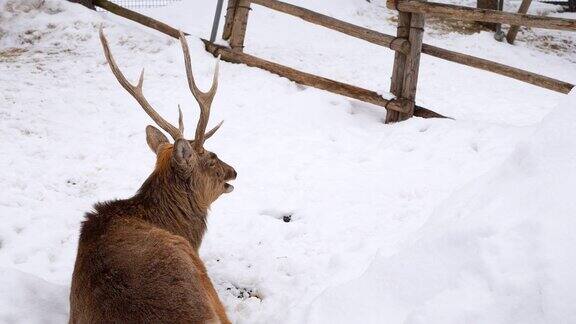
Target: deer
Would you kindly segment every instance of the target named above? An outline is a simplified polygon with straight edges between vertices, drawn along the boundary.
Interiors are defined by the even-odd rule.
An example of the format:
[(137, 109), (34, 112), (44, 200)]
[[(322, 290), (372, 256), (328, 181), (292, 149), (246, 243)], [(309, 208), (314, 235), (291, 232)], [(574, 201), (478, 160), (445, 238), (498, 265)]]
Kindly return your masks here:
[(200, 91), (194, 80), (187, 41), (182, 31), (179, 38), (183, 52), (188, 85), (200, 108), (200, 113), (193, 141), (185, 139), (182, 111), (178, 105), (179, 119), (177, 128), (160, 116), (143, 95), (144, 69), (136, 85), (130, 83), (116, 64), (101, 26), (99, 34), (106, 60), (117, 80), (157, 125), (172, 137), (173, 143), (157, 128), (148, 124), (146, 128), (146, 142), (156, 157), (155, 168), (141, 186), (135, 195), (128, 199), (96, 203), (92, 211), (87, 213), (81, 225), (76, 259), (71, 283), (69, 324), (100, 323), (231, 323), (199, 255), (199, 249), (207, 227), (207, 216), (210, 205), (222, 195), (233, 191), (234, 187), (228, 183), (238, 177), (235, 169), (218, 158), (216, 154), (205, 149), (203, 144), (221, 127), (222, 121), (206, 133), (211, 107), (218, 85), (219, 57), (216, 63), (212, 84), (207, 92)]

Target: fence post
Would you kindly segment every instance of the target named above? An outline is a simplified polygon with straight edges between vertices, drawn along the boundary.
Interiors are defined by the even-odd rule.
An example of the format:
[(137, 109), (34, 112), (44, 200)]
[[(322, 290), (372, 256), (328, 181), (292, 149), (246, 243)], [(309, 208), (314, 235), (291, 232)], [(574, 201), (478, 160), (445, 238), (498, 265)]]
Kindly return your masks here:
[[(404, 75), (404, 71), (406, 59), (406, 55), (395, 50), (395, 56), (392, 75), (391, 79), (390, 92), (398, 98), (402, 96), (402, 92)], [(408, 39), (410, 30), (410, 25), (411, 13), (400, 12), (398, 13), (397, 38)], [(389, 109), (387, 111), (385, 123), (397, 122), (399, 118), (399, 112)]]
[[(519, 30), (519, 26), (515, 25), (511, 25), (510, 28), (506, 37), (508, 43), (513, 44)], [(526, 14), (527, 13), (529, 8), (532, 1), (533, 0), (523, 0), (519, 8), (518, 13), (522, 14)]]
[(244, 42), (245, 36), (250, 8), (250, 0), (236, 0), (236, 7), (234, 11), (234, 16), (232, 20), (232, 25), (230, 34), (229, 43), (233, 51), (243, 52)]
[(225, 19), (225, 23), (223, 31), (222, 38), (225, 40), (229, 40), (231, 34), (233, 22), (234, 17), (236, 8), (238, 4), (238, 0), (229, 0), (227, 4), (227, 9)]
[(407, 119), (412, 117), (414, 113), (415, 102), (419, 70), (421, 51), (425, 20), (424, 14), (420, 14), (412, 13), (410, 21), (410, 30), (409, 41), (411, 45), (409, 54), (407, 56), (404, 71), (404, 78), (402, 88), (402, 98), (407, 99), (410, 103), (411, 108), (409, 113), (401, 113), (399, 116), (399, 121)]
[[(498, 10), (498, 0), (477, 0), (477, 8), (479, 9), (483, 9)], [(496, 23), (478, 22), (477, 23), (491, 30), (496, 30)]]
[[(386, 119), (386, 123), (396, 122), (411, 118), (414, 114), (415, 102), (419, 69), (425, 18), (424, 14), (408, 13), (399, 11), (397, 37), (402, 38), (408, 38), (410, 45), (410, 50), (406, 56), (396, 51), (390, 91), (399, 99), (404, 99), (408, 101), (410, 105), (409, 112), (405, 113), (394, 112), (388, 109)], [(396, 3), (403, 0), (389, 0), (388, 7), (397, 8)]]

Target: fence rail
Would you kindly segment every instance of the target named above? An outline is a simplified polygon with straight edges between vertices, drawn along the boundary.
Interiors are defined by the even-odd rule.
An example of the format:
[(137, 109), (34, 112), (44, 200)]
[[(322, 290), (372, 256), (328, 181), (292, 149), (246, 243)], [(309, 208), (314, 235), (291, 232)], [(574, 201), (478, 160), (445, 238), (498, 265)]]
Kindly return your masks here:
[(419, 0), (402, 0), (400, 1), (388, 0), (387, 7), (393, 9), (403, 12), (418, 13), (441, 18), (474, 21), (515, 25), (537, 28), (572, 31), (576, 31), (576, 20), (551, 17), (547, 17), (518, 13), (511, 13), (495, 10), (471, 8), (454, 5), (430, 2), (426, 2)]

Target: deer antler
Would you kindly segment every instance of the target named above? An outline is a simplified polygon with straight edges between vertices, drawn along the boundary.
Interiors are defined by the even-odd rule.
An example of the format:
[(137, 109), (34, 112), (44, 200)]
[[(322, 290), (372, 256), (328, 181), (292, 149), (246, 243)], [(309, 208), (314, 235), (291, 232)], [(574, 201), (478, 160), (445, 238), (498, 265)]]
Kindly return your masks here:
[(157, 125), (170, 134), (173, 139), (176, 140), (183, 137), (183, 129), (182, 114), (179, 108), (179, 128), (176, 128), (159, 115), (144, 97), (142, 88), (144, 79), (144, 70), (143, 68), (136, 86), (129, 83), (118, 67), (110, 51), (106, 37), (104, 35), (102, 25), (99, 31), (100, 38), (106, 59), (113, 73), (123, 88), (131, 94), (145, 111), (153, 120)]
[(184, 35), (180, 30), (180, 40), (184, 56), (186, 72), (190, 90), (200, 106), (200, 114), (199, 119), (195, 133), (194, 147), (197, 151), (201, 151), (205, 140), (214, 134), (222, 124), (222, 122), (212, 129), (208, 133), (204, 134), (208, 123), (211, 105), (217, 89), (218, 83), (218, 75), (220, 58), (217, 59), (212, 85), (209, 91), (205, 93), (199, 90), (195, 83), (194, 77), (192, 71), (188, 45)]

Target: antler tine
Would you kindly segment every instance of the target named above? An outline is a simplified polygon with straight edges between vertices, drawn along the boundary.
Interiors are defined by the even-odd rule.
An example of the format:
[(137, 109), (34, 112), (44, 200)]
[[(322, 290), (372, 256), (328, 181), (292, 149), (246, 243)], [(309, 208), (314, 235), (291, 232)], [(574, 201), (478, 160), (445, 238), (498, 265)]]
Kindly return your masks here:
[[(208, 92), (204, 92), (200, 91), (195, 82), (192, 70), (188, 44), (183, 33), (180, 30), (180, 40), (184, 56), (185, 65), (189, 88), (200, 106), (200, 115), (196, 130), (194, 143), (197, 150), (201, 150), (204, 142), (208, 137), (204, 133), (208, 123), (211, 105), (217, 90), (218, 84), (219, 62), (221, 57), (218, 57), (215, 68), (212, 85)], [(209, 132), (211, 137), (214, 133), (221, 125), (221, 123), (216, 127)]]
[(180, 105), (178, 105), (179, 118), (178, 123), (179, 121), (179, 130), (182, 135), (184, 134), (184, 129), (183, 116), (182, 111), (180, 107)]
[[(153, 120), (161, 128), (171, 135), (171, 137), (175, 140), (183, 137), (182, 132), (172, 125), (159, 115), (146, 99), (143, 94), (144, 68), (141, 72), (137, 86), (132, 85), (125, 77), (118, 67), (112, 55), (106, 38), (104, 35), (102, 26), (100, 26), (99, 33), (105, 56), (108, 63), (113, 73), (123, 88), (133, 96), (143, 109)], [(181, 111), (180, 113), (180, 119), (181, 117)]]
[(204, 140), (206, 140), (213, 136), (215, 132), (223, 125), (224, 121), (222, 121), (214, 127), (209, 131), (204, 134)]

